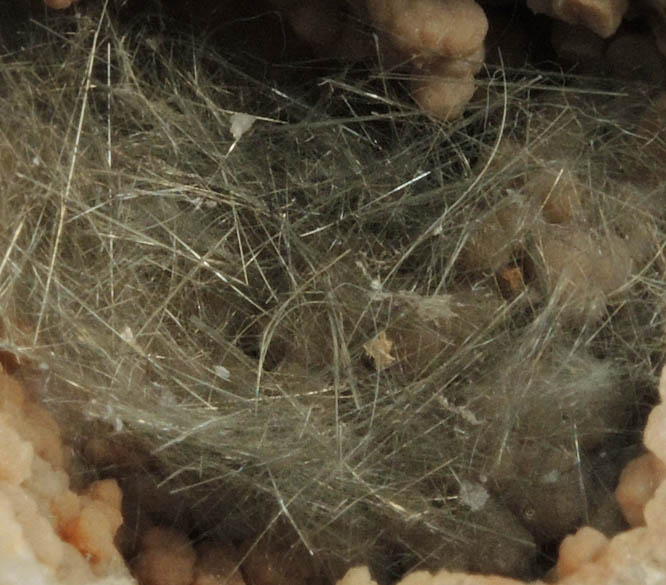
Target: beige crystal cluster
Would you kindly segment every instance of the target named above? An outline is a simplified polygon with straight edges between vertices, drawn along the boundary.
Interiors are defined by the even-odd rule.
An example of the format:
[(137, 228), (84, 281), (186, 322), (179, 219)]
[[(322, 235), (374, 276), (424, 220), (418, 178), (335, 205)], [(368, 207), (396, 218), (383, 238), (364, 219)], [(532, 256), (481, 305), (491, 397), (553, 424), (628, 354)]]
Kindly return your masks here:
[(137, 585), (189, 585), (270, 585), (305, 584), (307, 578), (302, 567), (285, 562), (280, 552), (249, 542), (243, 554), (230, 544), (204, 543), (194, 546), (183, 532), (169, 528), (149, 527), (139, 537), (138, 548), (130, 565), (133, 577), (117, 547), (118, 541), (127, 545), (127, 534), (118, 534), (123, 522), (121, 509), (123, 493), (114, 479), (96, 480), (82, 490), (73, 489), (68, 471), (68, 451), (63, 443), (58, 425), (49, 412), (33, 400), (17, 378), (8, 374), (0, 365), (0, 585)]
[(383, 33), (402, 59), (410, 63), (413, 72), (412, 91), (415, 100), (425, 112), (443, 119), (452, 119), (461, 115), (466, 104), (471, 100), (476, 88), (474, 77), (482, 67), (484, 60), (484, 42), (488, 29), (488, 22), (482, 7), (473, 0), (368, 0), (369, 14), (376, 27)]
[[(98, 480), (77, 493), (70, 488), (66, 453), (56, 424), (46, 410), (33, 401), (15, 378), (2, 371), (0, 375), (0, 437), (3, 447), (0, 459), (0, 567), (3, 585), (124, 585), (134, 583), (114, 544), (114, 538), (122, 522), (120, 489), (114, 480)], [(644, 435), (647, 453), (630, 462), (623, 472), (616, 493), (618, 501), (631, 528), (611, 538), (590, 527), (583, 527), (561, 543), (558, 562), (548, 582), (570, 585), (658, 585), (666, 580), (666, 438), (666, 368), (662, 371), (659, 389), (661, 401), (649, 416)], [(261, 547), (250, 550), (243, 560), (239, 551), (218, 545), (193, 546), (184, 535), (173, 530), (153, 528), (145, 532), (133, 568), (139, 582), (148, 585), (219, 585), (223, 583), (267, 585), (308, 582), (308, 576), (285, 566), (272, 551)], [(397, 585), (519, 585), (520, 581), (498, 576), (471, 575), (443, 570), (436, 573), (418, 571), (405, 576)], [(377, 585), (366, 566), (349, 570), (336, 585)]]
[(96, 481), (77, 493), (71, 488), (67, 462), (68, 458), (56, 422), (46, 410), (30, 398), (22, 386), (15, 378), (0, 369), (0, 584), (5, 585), (120, 585), (132, 582), (123, 561), (114, 544), (114, 536), (122, 523), (121, 506), (122, 494), (115, 480)]
[[(483, 7), (474, 0), (366, 0), (362, 3), (343, 0), (269, 0), (295, 35), (321, 57), (353, 61), (361, 60), (369, 56), (379, 57), (384, 73), (407, 73), (411, 95), (422, 111), (437, 118), (451, 120), (460, 117), (478, 89), (475, 79), (486, 61), (486, 37), (490, 29), (490, 37), (504, 36), (500, 64), (509, 67), (523, 67), (527, 58), (527, 44), (523, 36), (530, 37), (529, 22), (514, 24), (514, 33), (502, 33), (515, 9), (511, 3), (493, 1), (483, 3)], [(551, 45), (564, 65), (575, 66), (575, 73), (597, 76), (608, 72), (614, 77), (635, 79), (656, 84), (666, 82), (666, 12), (661, 1), (655, 0), (633, 4), (626, 0), (527, 0), (526, 5), (534, 14), (544, 14), (553, 19)], [(79, 0), (44, 0), (47, 6), (58, 10), (68, 8)], [(220, 0), (193, 11), (225, 11), (228, 4)], [(497, 62), (497, 56), (489, 39), (489, 63)], [(512, 56), (512, 43), (522, 47)], [(623, 24), (644, 21), (644, 27)], [(506, 6), (499, 11), (491, 9), (497, 4)]]
[[(320, 55), (354, 59), (379, 51), (382, 62), (390, 67), (405, 68), (410, 72), (412, 96), (424, 112), (443, 119), (452, 119), (460, 116), (476, 90), (474, 77), (482, 67), (484, 60), (484, 41), (488, 28), (488, 21), (482, 7), (474, 0), (367, 0), (366, 5), (347, 3), (342, 0), (318, 0), (310, 2), (299, 2), (292, 0), (272, 0), (273, 4), (284, 12), (286, 19), (297, 36), (308, 43)], [(380, 41), (376, 48), (358, 24), (368, 20), (376, 30)]]

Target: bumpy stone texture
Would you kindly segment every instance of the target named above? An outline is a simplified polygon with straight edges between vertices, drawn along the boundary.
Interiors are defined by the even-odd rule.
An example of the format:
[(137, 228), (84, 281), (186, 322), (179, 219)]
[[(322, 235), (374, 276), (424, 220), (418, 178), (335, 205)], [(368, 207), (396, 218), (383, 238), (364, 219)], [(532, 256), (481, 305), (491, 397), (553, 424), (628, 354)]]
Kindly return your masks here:
[(411, 64), (413, 71), (412, 92), (415, 100), (425, 112), (442, 119), (453, 119), (460, 116), (475, 92), (474, 75), (481, 69), (484, 59), (484, 42), (488, 29), (488, 21), (482, 8), (473, 0), (415, 0), (368, 0), (367, 4), (370, 17), (377, 29), (399, 54), (401, 58)]
[(133, 582), (114, 544), (115, 535), (122, 522), (121, 507), (122, 493), (114, 480), (95, 481), (79, 494), (71, 490), (67, 468), (67, 452), (63, 445), (57, 424), (48, 412), (30, 398), (16, 379), (0, 369), (0, 507), (0, 572), (2, 585), (129, 585)]

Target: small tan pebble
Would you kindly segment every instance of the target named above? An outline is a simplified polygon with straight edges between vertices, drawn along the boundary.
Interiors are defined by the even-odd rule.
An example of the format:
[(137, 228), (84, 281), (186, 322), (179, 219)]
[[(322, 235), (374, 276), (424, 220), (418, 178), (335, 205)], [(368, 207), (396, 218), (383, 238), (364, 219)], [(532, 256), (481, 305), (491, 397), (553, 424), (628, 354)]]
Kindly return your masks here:
[(507, 266), (502, 268), (498, 271), (498, 275), (510, 293), (513, 294), (523, 291), (526, 287), (522, 269), (518, 266)]
[(527, 0), (527, 6), (536, 14), (544, 14), (561, 20), (572, 25), (582, 25), (603, 38), (607, 38), (615, 33), (620, 25), (628, 7), (628, 0)]
[(235, 548), (230, 545), (224, 546), (210, 543), (198, 546), (196, 550), (197, 554), (197, 558), (195, 566), (195, 578), (192, 585), (246, 585), (239, 568), (240, 556)]
[(134, 562), (134, 574), (142, 585), (190, 585), (194, 579), (194, 568), (196, 560), (196, 554), (189, 540), (182, 532), (168, 528), (149, 528), (142, 537), (140, 551)]
[(655, 455), (662, 463), (666, 464), (666, 364), (660, 372), (660, 377), (658, 387), (659, 397), (662, 402), (654, 407), (650, 413), (643, 434), (643, 440), (645, 447)]
[(559, 556), (556, 569), (557, 575), (561, 578), (573, 573), (586, 563), (592, 562), (598, 558), (606, 549), (608, 544), (608, 538), (596, 529), (589, 527), (583, 527), (574, 534), (564, 538), (559, 548)]
[(62, 537), (89, 559), (94, 572), (98, 574), (103, 573), (118, 554), (113, 541), (114, 535), (111, 524), (105, 511), (100, 505), (93, 502), (83, 506), (79, 514), (63, 528)]
[(387, 33), (397, 48), (408, 55), (438, 55), (444, 57), (458, 57), (473, 54), (483, 42), (488, 29), (488, 22), (482, 8), (473, 0), (368, 0), (367, 4), (369, 15), (379, 30)]
[(396, 361), (396, 357), (391, 353), (393, 348), (394, 343), (392, 339), (388, 336), (386, 331), (382, 331), (376, 336), (367, 342), (363, 346), (367, 356), (372, 359), (377, 371), (381, 371), (393, 365)]
[(115, 479), (94, 481), (84, 492), (95, 504), (106, 516), (111, 530), (114, 536), (122, 522), (122, 492)]
[(94, 508), (98, 512), (104, 515), (108, 525), (108, 529), (112, 540), (114, 539), (116, 534), (123, 522), (122, 513), (120, 509), (106, 502), (92, 500), (94, 501), (89, 501), (84, 504), (84, 508)]
[(122, 492), (116, 480), (114, 479), (107, 479), (105, 480), (98, 480), (91, 483), (84, 491), (85, 495), (89, 496), (91, 499), (107, 503), (112, 507), (118, 510), (121, 510), (122, 500)]
[(117, 456), (118, 454), (113, 450), (113, 446), (107, 439), (100, 437), (92, 437), (83, 447), (83, 454), (87, 461), (93, 465), (101, 467), (112, 464), (116, 461), (120, 460)]
[(656, 489), (666, 477), (666, 466), (652, 453), (647, 453), (629, 462), (622, 471), (615, 493), (617, 501), (621, 508), (624, 516), (631, 527), (645, 524), (643, 510), (646, 504), (653, 496)]
[(645, 446), (653, 453), (664, 463), (666, 463), (666, 403), (660, 403), (652, 409), (648, 418), (646, 426), (643, 435)]
[(452, 120), (458, 118), (474, 95), (476, 88), (474, 76), (483, 65), (484, 54), (483, 45), (470, 56), (458, 58), (444, 58), (424, 64), (412, 80), (412, 96), (423, 112), (444, 120)]
[(424, 79), (418, 79), (412, 82), (412, 97), (422, 111), (436, 118), (447, 121), (459, 118), (476, 91), (476, 84), (473, 77), (460, 79), (452, 78), (442, 78), (435, 75)]

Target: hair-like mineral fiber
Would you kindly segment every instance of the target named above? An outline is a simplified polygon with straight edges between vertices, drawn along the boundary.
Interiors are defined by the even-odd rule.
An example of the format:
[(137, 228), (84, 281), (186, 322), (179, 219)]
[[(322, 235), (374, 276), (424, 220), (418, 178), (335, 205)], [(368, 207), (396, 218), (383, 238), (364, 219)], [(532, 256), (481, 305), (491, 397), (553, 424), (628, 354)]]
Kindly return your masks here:
[(279, 20), (273, 11), (213, 26), (209, 35), (158, 10), (115, 7), (91, 1), (63, 14), (44, 13), (23, 24), (0, 61), (0, 290), (4, 347), (36, 367), (32, 385), (61, 422), (84, 461), (75, 480), (84, 485), (91, 477), (119, 477), (127, 500), (126, 525), (173, 524), (197, 540), (231, 540), (246, 552), (262, 542), (278, 543), (286, 558), (308, 558), (318, 575), (339, 577), (351, 563), (370, 563), (379, 581), (388, 581), (415, 567), (442, 567), (532, 577), (552, 564), (555, 543), (583, 523), (612, 532), (622, 526), (611, 498), (620, 468), (635, 452), (658, 366), (663, 361), (666, 191), (663, 186), (664, 135), (645, 122), (665, 115), (646, 84), (564, 76), (555, 70), (487, 66), (466, 115), (448, 123), (426, 118), (411, 102), (400, 70), (383, 69), (371, 59), (349, 67), (295, 53), (267, 61), (271, 38), (253, 47), (248, 35)]

